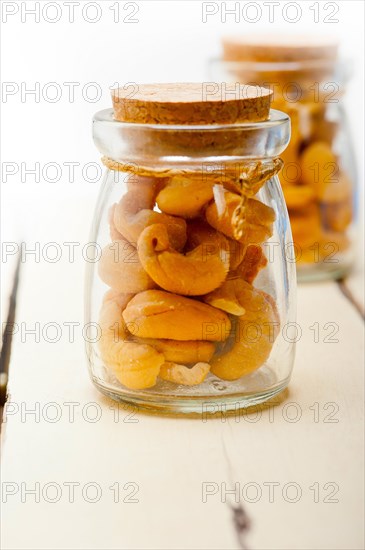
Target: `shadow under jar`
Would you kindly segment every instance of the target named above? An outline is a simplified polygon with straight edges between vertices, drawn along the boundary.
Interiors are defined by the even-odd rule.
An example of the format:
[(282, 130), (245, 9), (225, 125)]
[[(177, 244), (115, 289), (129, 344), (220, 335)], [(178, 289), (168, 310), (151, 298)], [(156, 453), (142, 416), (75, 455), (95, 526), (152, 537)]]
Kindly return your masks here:
[(108, 169), (97, 203), (90, 240), (100, 246), (100, 260), (88, 265), (86, 277), (86, 323), (94, 323), (98, 328), (98, 335), (93, 342), (87, 342), (87, 354), (92, 381), (100, 391), (115, 399), (162, 413), (210, 413), (240, 409), (265, 401), (284, 389), (290, 380), (295, 350), (295, 269), (289, 220), (277, 173), (282, 163), (278, 158), (289, 142), (290, 128), (289, 116), (277, 111), (271, 110), (269, 120), (225, 125), (171, 125), (116, 122), (111, 109), (96, 113), (93, 123), (94, 140)]
[(289, 213), (295, 247), (299, 281), (340, 278), (349, 271), (355, 260), (356, 172), (353, 148), (343, 104), (343, 97), (350, 74), (348, 63), (337, 60), (337, 42), (327, 37), (259, 36), (248, 35), (239, 37), (231, 36), (223, 40), (223, 59), (211, 61), (212, 77), (269, 87), (273, 92), (272, 107), (288, 114), (291, 119), (291, 140), (282, 157), (285, 162), (280, 179)]

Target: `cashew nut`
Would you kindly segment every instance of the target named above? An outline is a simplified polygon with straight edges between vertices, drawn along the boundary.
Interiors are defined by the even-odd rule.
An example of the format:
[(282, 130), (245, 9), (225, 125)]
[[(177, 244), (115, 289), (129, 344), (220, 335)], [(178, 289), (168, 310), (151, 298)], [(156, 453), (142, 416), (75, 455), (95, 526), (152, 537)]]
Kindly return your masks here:
[(225, 345), (232, 344), (232, 347), (219, 356), (212, 359), (211, 363), (211, 372), (221, 379), (228, 380), (235, 380), (261, 367), (270, 355), (273, 344), (278, 333), (279, 317), (274, 299), (269, 295), (253, 287), (241, 279), (237, 291), (239, 302), (245, 310), (244, 315), (238, 317), (232, 334), (233, 344), (228, 340)]
[(115, 290), (122, 293), (131, 293), (135, 294), (141, 291), (153, 288), (157, 286), (143, 268), (139, 260), (138, 255), (135, 249), (131, 244), (124, 240), (118, 240), (104, 247), (99, 263), (98, 269), (100, 278), (109, 286)]
[(231, 278), (233, 279), (228, 279), (217, 289), (203, 297), (204, 302), (233, 315), (240, 316), (244, 315), (245, 309), (240, 302), (238, 279)]
[(158, 194), (156, 200), (158, 207), (164, 212), (186, 218), (192, 218), (198, 216), (204, 205), (208, 203), (213, 197), (213, 192), (212, 188), (214, 183), (203, 179), (203, 172), (198, 175), (176, 176), (171, 178), (163, 189)]
[(196, 340), (188, 341), (183, 341), (162, 339), (142, 338), (135, 341), (151, 345), (159, 352), (163, 354), (167, 362), (189, 364), (193, 364), (199, 362), (209, 362), (213, 355), (215, 350), (215, 346), (213, 342)]
[(212, 251), (217, 250), (223, 246), (226, 247), (228, 242), (229, 251), (230, 267), (231, 270), (236, 268), (242, 261), (246, 250), (246, 246), (238, 241), (226, 237), (212, 228), (213, 227), (202, 219), (198, 219), (188, 222), (187, 229), (187, 243), (185, 249), (191, 250), (202, 244), (209, 248)]
[(124, 239), (120, 232), (116, 229), (114, 221), (114, 215), (116, 206), (116, 203), (110, 207), (109, 212), (108, 218), (109, 224), (109, 229), (110, 237), (112, 241), (123, 240), (125, 240)]
[(236, 273), (243, 279), (251, 285), (261, 269), (263, 269), (267, 264), (267, 259), (260, 245), (252, 244), (247, 246), (245, 254), (242, 262), (237, 268)]
[(223, 341), (228, 337), (231, 326), (228, 316), (220, 310), (193, 299), (158, 290), (147, 290), (136, 295), (128, 304), (123, 313), (124, 322), (128, 323), (130, 332), (135, 336), (145, 338), (157, 338), (177, 340), (198, 340)]
[[(261, 244), (272, 236), (272, 225), (275, 219), (275, 213), (272, 208), (255, 199), (247, 199), (245, 210), (245, 221), (243, 236), (238, 240), (246, 245), (251, 244)], [(225, 191), (224, 195), (225, 203), (223, 212), (219, 213), (215, 202), (213, 202), (206, 208), (206, 219), (210, 225), (230, 238), (234, 238), (234, 228), (232, 222), (232, 218), (241, 200), (240, 196), (230, 192)]]
[(161, 186), (161, 180), (154, 178), (138, 176), (134, 176), (128, 185), (128, 191), (116, 206), (114, 212), (114, 222), (116, 230), (126, 239), (130, 242), (135, 244), (143, 230), (148, 226), (155, 223), (160, 223), (166, 225), (168, 229), (169, 235), (174, 247), (178, 250), (182, 249), (186, 241), (186, 224), (185, 220), (162, 213), (153, 210), (156, 196)]
[(165, 360), (163, 354), (159, 353), (151, 346), (127, 341), (129, 334), (122, 317), (122, 312), (130, 300), (132, 295), (122, 294), (108, 293), (101, 308), (100, 319), (101, 337), (99, 341), (99, 347), (102, 359), (106, 366), (110, 368), (121, 383), (128, 388), (133, 389), (143, 389), (151, 387), (155, 385), (161, 366)]
[(138, 253), (141, 264), (149, 275), (158, 286), (173, 293), (187, 295), (200, 295), (211, 291), (218, 287), (225, 279), (229, 268), (229, 248), (225, 239), (220, 241), (219, 245), (212, 247), (203, 243), (184, 255), (173, 249), (171, 245), (167, 227), (162, 224), (153, 224), (143, 230), (138, 241)]
[(159, 377), (164, 380), (167, 381), (182, 385), (193, 386), (198, 385), (204, 381), (210, 369), (210, 365), (204, 362), (200, 362), (189, 368), (183, 365), (171, 362), (165, 362), (160, 369)]

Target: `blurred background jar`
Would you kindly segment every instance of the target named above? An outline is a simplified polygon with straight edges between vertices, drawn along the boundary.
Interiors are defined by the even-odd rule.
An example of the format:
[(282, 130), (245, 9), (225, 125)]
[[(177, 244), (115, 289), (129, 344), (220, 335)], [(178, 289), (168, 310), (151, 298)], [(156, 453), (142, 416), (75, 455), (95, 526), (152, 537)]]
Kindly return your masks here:
[(355, 260), (354, 240), (356, 211), (356, 170), (353, 149), (343, 106), (343, 96), (351, 71), (347, 63), (338, 60), (338, 42), (330, 37), (268, 35), (264, 36), (248, 35), (223, 38), (223, 56), (221, 60), (214, 60), (211, 66), (213, 79), (220, 79), (229, 82), (242, 82), (269, 88), (273, 91), (272, 107), (288, 113), (291, 119), (291, 141), (282, 156), (285, 163), (280, 178), (289, 213), (295, 247), (299, 281), (343, 277), (349, 271)]
[(261, 90), (262, 97), (256, 98), (254, 89), (243, 99), (239, 88), (236, 100), (226, 101), (218, 84), (202, 99), (203, 84), (168, 84), (164, 85), (140, 85), (130, 101), (127, 90), (121, 88), (113, 97), (114, 108), (96, 113), (93, 123), (93, 137), (108, 170), (98, 199), (90, 238), (102, 251), (98, 263), (87, 264), (85, 322), (99, 327), (99, 339), (86, 343), (90, 375), (97, 388), (115, 399), (163, 412), (196, 413), (235, 410), (265, 401), (288, 386), (293, 366), (296, 340), (295, 271), (289, 218), (277, 174), (283, 164), (279, 158), (290, 140), (290, 120), (286, 114), (270, 110), (270, 90)]

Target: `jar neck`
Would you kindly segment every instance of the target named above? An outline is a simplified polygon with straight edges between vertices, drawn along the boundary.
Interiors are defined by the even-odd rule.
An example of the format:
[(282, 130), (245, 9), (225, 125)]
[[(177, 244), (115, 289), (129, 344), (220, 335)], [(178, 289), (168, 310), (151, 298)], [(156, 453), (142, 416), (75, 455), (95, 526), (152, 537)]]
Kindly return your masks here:
[(114, 120), (113, 111), (109, 109), (96, 113), (93, 120), (93, 135), (95, 144), (101, 154), (117, 163), (145, 168), (149, 170), (198, 169), (202, 166), (236, 164), (255, 159), (268, 159), (277, 157), (285, 150), (290, 138), (290, 118), (284, 113), (271, 109), (269, 120), (263, 122), (226, 125), (194, 126), (154, 125), (125, 123)]
[(352, 73), (352, 66), (350, 60), (340, 60), (317, 59), (308, 61), (288, 62), (268, 62), (211, 60), (211, 66), (212, 72), (231, 81), (244, 82), (251, 85), (258, 85), (273, 90), (272, 106), (276, 109), (281, 109), (286, 103), (326, 103), (330, 100), (337, 100), (343, 96)]

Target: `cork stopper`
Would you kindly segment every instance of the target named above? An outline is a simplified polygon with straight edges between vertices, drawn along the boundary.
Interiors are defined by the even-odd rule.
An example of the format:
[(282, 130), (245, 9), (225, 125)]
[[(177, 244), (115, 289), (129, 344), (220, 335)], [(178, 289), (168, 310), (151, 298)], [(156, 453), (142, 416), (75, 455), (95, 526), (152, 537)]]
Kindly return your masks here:
[(129, 88), (121, 88), (112, 91), (112, 98), (114, 110), (114, 117), (117, 121), (133, 123), (173, 125), (195, 125), (228, 124), (263, 121), (269, 119), (270, 106), (272, 91), (258, 86), (252, 86), (236, 83), (229, 84), (225, 83), (206, 82), (204, 83), (145, 84), (138, 85), (137, 89), (132, 96)]
[(297, 62), (319, 60), (335, 61), (338, 51), (338, 41), (333, 37), (328, 36), (267, 34), (265, 35), (250, 35), (230, 36), (222, 39), (224, 60), (229, 61), (279, 62)]

